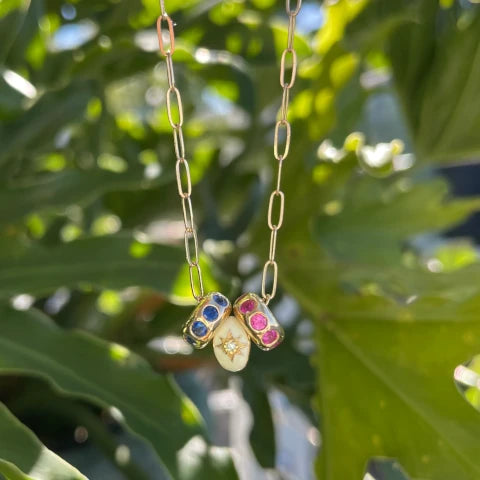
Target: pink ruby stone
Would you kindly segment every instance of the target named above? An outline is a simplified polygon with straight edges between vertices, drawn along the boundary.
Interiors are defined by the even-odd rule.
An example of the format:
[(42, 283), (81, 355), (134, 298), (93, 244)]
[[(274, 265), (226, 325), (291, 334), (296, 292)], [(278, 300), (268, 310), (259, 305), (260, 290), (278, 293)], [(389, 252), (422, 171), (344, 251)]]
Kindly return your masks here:
[(263, 314), (259, 313), (255, 313), (250, 319), (250, 324), (253, 329), (259, 331), (263, 330), (267, 325), (267, 320), (265, 316)]
[(270, 349), (276, 348), (276, 347), (281, 344), (279, 343), (282, 343), (282, 339), (279, 338), (274, 344), (270, 346)]
[(273, 343), (278, 337), (279, 336), (277, 331), (273, 330), (269, 330), (263, 334), (262, 339), (263, 343), (268, 345), (269, 344)]
[(251, 299), (249, 299), (245, 301), (240, 305), (240, 312), (244, 314), (245, 314), (254, 310), (256, 306), (256, 304), (255, 300)]

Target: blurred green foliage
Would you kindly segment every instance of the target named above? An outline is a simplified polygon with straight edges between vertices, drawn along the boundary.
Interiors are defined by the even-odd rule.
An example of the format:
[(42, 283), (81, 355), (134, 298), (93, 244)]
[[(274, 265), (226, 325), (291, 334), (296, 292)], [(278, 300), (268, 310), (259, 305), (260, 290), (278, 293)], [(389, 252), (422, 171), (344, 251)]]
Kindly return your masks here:
[[(296, 45), (300, 64), (290, 114), (294, 141), (283, 173), (287, 216), (279, 238), (280, 301), (273, 308), (278, 314), (293, 297), (302, 308), (287, 321), (287, 341), (272, 353), (253, 352), (248, 368), (240, 374), (242, 393), (255, 418), (249, 441), (262, 468), (278, 468), (270, 392), (279, 390), (319, 428), (322, 440), (315, 475), (324, 480), (362, 479), (375, 480), (405, 478), (473, 480), (480, 478), (479, 415), (457, 391), (452, 374), (480, 352), (480, 268), (477, 252), (469, 240), (440, 236), (480, 208), (480, 198), (453, 198), (437, 166), (475, 160), (480, 157), (480, 9), (467, 1), (407, 0), (339, 0), (322, 3), (304, 2)], [(238, 478), (229, 449), (216, 446), (215, 423), (203, 399), (210, 388), (190, 372), (207, 375), (216, 388), (226, 388), (230, 376), (218, 370), (209, 352), (154, 347), (156, 339), (175, 338), (191, 307), (170, 129), (165, 110), (166, 75), (153, 28), (160, 9), (156, 0), (114, 1), (0, 0), (0, 368), (0, 478), (45, 480), (86, 478), (60, 458), (73, 425), (87, 425), (92, 441), (118, 470), (119, 478), (230, 479)], [(195, 212), (204, 253), (201, 259), (208, 289), (218, 289), (232, 298), (256, 284), (267, 247), (266, 209), (273, 168), (273, 128), (281, 92), (278, 82), (279, 55), (287, 39), (283, 4), (269, 0), (171, 1), (166, 6), (177, 24), (176, 77), (184, 102), (186, 151), (191, 163)], [(136, 435), (161, 465), (162, 478), (135, 458), (118, 455), (117, 426)], [(478, 387), (460, 388), (468, 402), (478, 408)], [(36, 435), (20, 422), (47, 415), (48, 422), (31, 422)], [(304, 326), (314, 325), (314, 349)], [(178, 379), (195, 404), (177, 386)], [(468, 365), (473, 376), (478, 360)]]

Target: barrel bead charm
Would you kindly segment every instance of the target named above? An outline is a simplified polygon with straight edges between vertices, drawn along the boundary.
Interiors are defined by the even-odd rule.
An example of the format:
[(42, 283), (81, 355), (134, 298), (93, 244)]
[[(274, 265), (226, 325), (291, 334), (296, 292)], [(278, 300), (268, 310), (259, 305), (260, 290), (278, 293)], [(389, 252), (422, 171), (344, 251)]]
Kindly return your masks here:
[(215, 331), (222, 321), (230, 315), (232, 309), (230, 301), (223, 295), (217, 292), (213, 292), (206, 295), (200, 302), (192, 313), (190, 317), (183, 327), (182, 331), (184, 339), (195, 348), (200, 349), (204, 348), (212, 339)]
[(275, 318), (271, 311), (258, 295), (251, 293), (246, 293), (237, 299), (233, 307), (234, 315), (240, 320), (242, 320), (253, 342), (261, 349), (265, 351), (271, 350), (280, 344), (284, 338), (284, 330)]

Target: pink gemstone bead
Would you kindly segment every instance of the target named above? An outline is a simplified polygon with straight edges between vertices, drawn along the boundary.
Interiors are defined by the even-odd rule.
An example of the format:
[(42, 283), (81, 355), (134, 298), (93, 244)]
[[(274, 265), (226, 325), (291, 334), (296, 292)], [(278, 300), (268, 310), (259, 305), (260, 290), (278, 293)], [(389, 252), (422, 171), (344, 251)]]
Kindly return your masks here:
[(248, 299), (241, 304), (239, 308), (241, 313), (245, 314), (252, 311), (256, 308), (256, 304), (255, 300), (249, 299)]
[(253, 329), (259, 331), (263, 330), (267, 325), (267, 320), (265, 316), (260, 313), (256, 313), (250, 317), (250, 324)]
[(279, 336), (277, 331), (273, 330), (268, 330), (270, 331), (265, 332), (262, 337), (262, 340), (264, 344), (268, 345), (272, 343), (277, 340), (278, 336)]

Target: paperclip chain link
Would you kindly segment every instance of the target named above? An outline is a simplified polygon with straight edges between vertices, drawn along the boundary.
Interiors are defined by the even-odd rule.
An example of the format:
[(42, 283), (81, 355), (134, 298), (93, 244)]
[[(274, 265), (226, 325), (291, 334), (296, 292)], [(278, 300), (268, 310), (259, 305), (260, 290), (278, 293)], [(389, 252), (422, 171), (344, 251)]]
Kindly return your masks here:
[[(295, 84), (297, 69), (297, 56), (294, 46), (296, 19), (301, 7), (302, 0), (296, 0), (296, 6), (292, 9), (290, 0), (286, 0), (286, 10), (288, 17), (288, 25), (287, 46), (282, 53), (280, 63), (280, 85), (282, 89), (282, 97), (278, 120), (274, 130), (274, 157), (277, 162), (277, 175), (275, 188), (270, 195), (268, 208), (267, 223), (271, 233), (268, 259), (263, 266), (261, 291), (263, 300), (267, 305), (275, 297), (278, 283), (278, 265), (276, 261), (277, 235), (283, 223), (285, 203), (285, 196), (281, 188), (281, 179), (283, 164), (288, 155), (291, 141), (291, 126), (287, 118), (291, 89)], [(290, 57), (291, 67), (287, 69), (287, 62)], [(289, 78), (286, 78), (288, 69), (290, 72)], [(271, 289), (266, 290), (269, 284)], [(284, 139), (280, 140), (283, 135)]]
[[(189, 269), (190, 286), (194, 298), (199, 302), (204, 296), (203, 278), (199, 260), (199, 244), (195, 224), (191, 197), (192, 191), (192, 185), (189, 164), (185, 156), (185, 150), (183, 132), (183, 107), (181, 94), (175, 83), (175, 79), (173, 63), (173, 55), (175, 51), (175, 42), (174, 23), (165, 9), (164, 1), (160, 0), (161, 14), (157, 21), (157, 30), (160, 52), (164, 56), (166, 63), (168, 86), (166, 97), (167, 112), (168, 120), (172, 128), (174, 149), (176, 158), (176, 180), (182, 207), (184, 223), (184, 232), (185, 254)], [(168, 34), (168, 44), (163, 35), (166, 26)]]
[[(181, 199), (185, 229), (184, 232), (186, 257), (189, 267), (190, 284), (193, 295), (198, 302), (204, 297), (202, 272), (199, 263), (199, 249), (191, 198), (192, 189), (189, 165), (185, 155), (185, 151), (183, 135), (183, 106), (180, 92), (176, 86), (172, 59), (175, 49), (175, 38), (173, 22), (165, 9), (164, 0), (160, 0), (161, 14), (157, 21), (157, 29), (160, 51), (166, 61), (168, 83), (169, 87), (166, 94), (167, 112), (168, 119), (173, 131), (174, 147), (176, 158), (176, 176), (178, 192)], [(280, 64), (280, 85), (282, 89), (282, 98), (278, 121), (276, 123), (274, 133), (274, 156), (277, 161), (277, 177), (276, 186), (269, 197), (268, 215), (267, 222), (271, 233), (268, 259), (264, 265), (262, 277), (262, 297), (266, 304), (275, 297), (278, 279), (278, 265), (275, 258), (278, 232), (283, 224), (285, 197), (284, 193), (281, 189), (281, 178), (283, 163), (288, 156), (291, 139), (291, 126), (287, 118), (291, 88), (295, 85), (297, 66), (297, 56), (294, 46), (296, 19), (301, 7), (302, 0), (296, 0), (296, 5), (292, 10), (290, 0), (286, 0), (286, 11), (289, 19), (288, 24), (287, 46), (282, 53)], [(162, 34), (165, 22), (168, 29), (168, 45), (166, 45)], [(291, 60), (290, 75), (286, 80), (287, 60), (290, 56)], [(284, 131), (284, 143), (281, 147), (281, 131)], [(277, 202), (277, 215), (274, 216), (274, 206)], [(267, 286), (271, 282), (271, 289), (267, 292)]]

